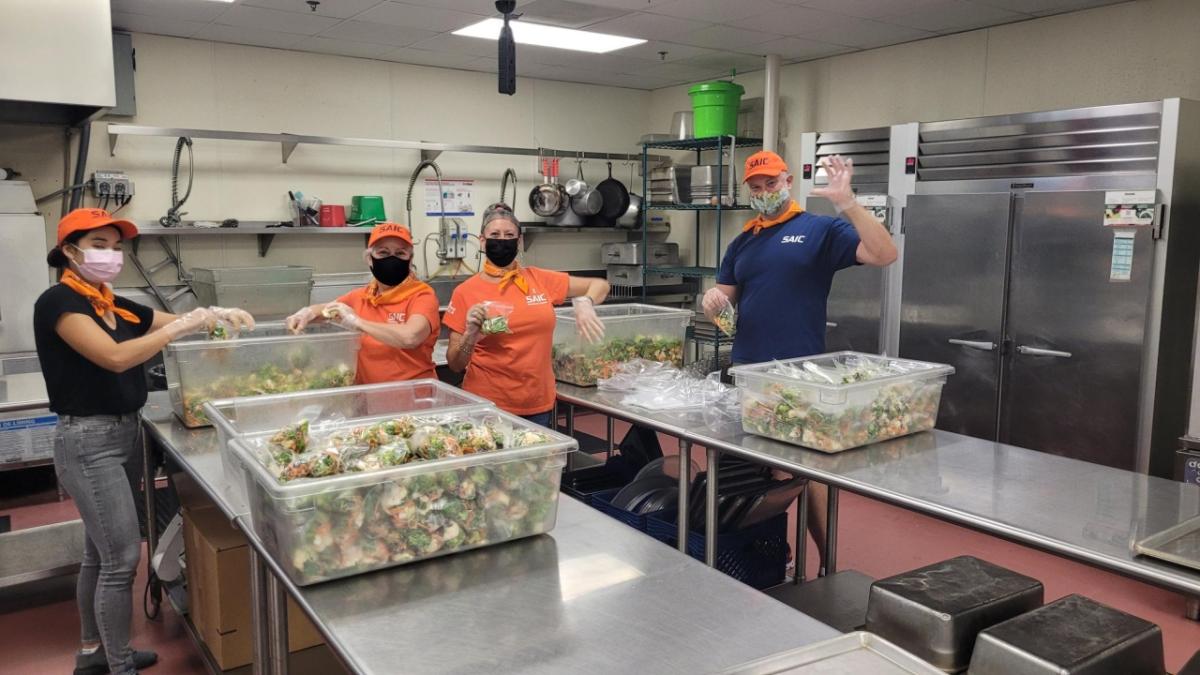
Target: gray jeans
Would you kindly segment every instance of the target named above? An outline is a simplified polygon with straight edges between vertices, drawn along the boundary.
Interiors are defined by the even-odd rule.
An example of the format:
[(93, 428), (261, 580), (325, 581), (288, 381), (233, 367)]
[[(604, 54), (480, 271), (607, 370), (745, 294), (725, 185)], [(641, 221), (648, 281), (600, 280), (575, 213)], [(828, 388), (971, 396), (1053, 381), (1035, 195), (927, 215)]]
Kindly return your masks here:
[(118, 675), (134, 673), (130, 640), (133, 583), (141, 551), (141, 539), (134, 495), (140, 483), (142, 469), (141, 428), (137, 412), (119, 416), (60, 416), (55, 436), (54, 459), (58, 480), (75, 501), (84, 525), (85, 547), (77, 587), (77, 599), (81, 622), (81, 637), (84, 642), (100, 641), (105, 649), (111, 674)]

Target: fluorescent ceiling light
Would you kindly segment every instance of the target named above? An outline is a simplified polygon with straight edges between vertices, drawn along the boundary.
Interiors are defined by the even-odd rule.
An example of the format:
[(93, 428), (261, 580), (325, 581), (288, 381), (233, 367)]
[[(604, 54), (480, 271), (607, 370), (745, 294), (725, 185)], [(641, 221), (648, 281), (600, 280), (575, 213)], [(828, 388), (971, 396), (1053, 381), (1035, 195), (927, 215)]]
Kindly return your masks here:
[[(515, 43), (596, 53), (605, 53), (646, 42), (646, 40), (565, 28), (513, 20), (510, 24)], [(453, 32), (454, 35), (497, 40), (503, 25), (503, 20), (491, 18)]]

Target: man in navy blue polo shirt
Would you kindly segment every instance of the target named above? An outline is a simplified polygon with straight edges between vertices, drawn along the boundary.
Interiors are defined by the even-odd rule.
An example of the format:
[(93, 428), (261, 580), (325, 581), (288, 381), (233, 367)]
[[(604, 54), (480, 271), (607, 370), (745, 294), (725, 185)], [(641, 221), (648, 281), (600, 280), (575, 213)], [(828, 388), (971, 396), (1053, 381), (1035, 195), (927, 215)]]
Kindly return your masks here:
[[(827, 186), (813, 189), (811, 194), (829, 199), (838, 210), (838, 218), (808, 214), (790, 195), (793, 179), (784, 160), (775, 152), (761, 151), (747, 158), (744, 174), (757, 215), (728, 246), (717, 276), (717, 284), (705, 294), (701, 305), (711, 321), (730, 302), (739, 309), (732, 358), (734, 364), (762, 362), (824, 353), (827, 301), (835, 272), (857, 264), (885, 267), (897, 259), (897, 250), (885, 226), (858, 203), (851, 188), (852, 161), (835, 155), (824, 161), (828, 176)], [(827, 515), (825, 486), (814, 483), (809, 525), (819, 550), (823, 549)]]

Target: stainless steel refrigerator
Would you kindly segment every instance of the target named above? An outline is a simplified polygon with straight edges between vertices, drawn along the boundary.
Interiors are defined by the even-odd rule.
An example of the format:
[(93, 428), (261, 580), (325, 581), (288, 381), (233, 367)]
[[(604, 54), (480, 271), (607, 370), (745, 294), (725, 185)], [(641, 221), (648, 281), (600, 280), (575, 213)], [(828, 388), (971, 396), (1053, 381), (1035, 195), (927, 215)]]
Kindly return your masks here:
[[(801, 167), (792, 167), (799, 189), (796, 195), (806, 211), (819, 215), (836, 215), (836, 209), (826, 198), (810, 196), (813, 188), (828, 185), (827, 175), (819, 160), (835, 154), (852, 159), (854, 164), (852, 186), (861, 204), (873, 212), (897, 238), (900, 209), (912, 188), (913, 180), (905, 175), (903, 169), (904, 156), (913, 154), (905, 145), (907, 139), (912, 138), (911, 146), (915, 149), (915, 124), (844, 131), (808, 132), (801, 135)], [(853, 267), (840, 271), (834, 276), (827, 307), (826, 351), (850, 350), (873, 353), (895, 353), (898, 322), (894, 318), (896, 302), (887, 300), (893, 295), (898, 302), (899, 264), (891, 268)]]
[(35, 350), (33, 327), (33, 309), (35, 301), (50, 284), (50, 272), (44, 257), (48, 251), (45, 220), (37, 210), (29, 183), (18, 181), (0, 181), (0, 355), (31, 352)]
[(953, 364), (956, 369), (943, 394), (939, 428), (1107, 465), (1168, 475), (1176, 439), (1184, 433), (1197, 287), (1200, 168), (1200, 103), (1170, 98), (1166, 101), (920, 124), (916, 190), (904, 213), (905, 257), (900, 333), (900, 356)]

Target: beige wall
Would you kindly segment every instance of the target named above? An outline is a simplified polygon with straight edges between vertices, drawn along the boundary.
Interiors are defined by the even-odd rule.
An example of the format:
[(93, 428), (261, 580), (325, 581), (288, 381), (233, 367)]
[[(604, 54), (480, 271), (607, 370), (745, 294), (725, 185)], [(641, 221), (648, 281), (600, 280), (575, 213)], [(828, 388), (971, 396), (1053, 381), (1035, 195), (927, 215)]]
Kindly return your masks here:
[[(138, 116), (114, 121), (148, 125), (534, 147), (574, 148), (631, 153), (644, 128), (650, 93), (636, 90), (521, 79), (515, 97), (497, 95), (495, 75), (350, 58), (136, 34)], [(383, 194), (389, 218), (403, 221), (408, 177), (420, 158), (418, 152), (330, 146), (302, 146), (282, 165), (278, 144), (195, 140), (195, 188), (185, 207), (188, 219), (278, 220), (287, 218), (287, 189), (297, 189), (331, 203), (348, 203), (355, 194)], [(361, 237), (277, 237), (266, 259), (258, 259), (254, 237), (223, 236), (185, 239), (182, 254), (188, 266), (221, 266), (267, 264), (311, 264), (320, 272), (361, 271)], [(175, 139), (123, 136), (111, 158), (103, 123), (95, 123), (88, 168), (125, 169), (136, 184), (136, 197), (121, 214), (137, 220), (157, 220), (169, 206), (169, 170)], [(63, 186), (61, 130), (0, 126), (0, 166), (20, 166), (41, 196)], [(446, 178), (476, 178), (475, 211), (498, 199), (499, 179), (506, 167), (512, 166), (519, 176), (518, 213), (524, 219), (534, 219), (525, 202), (530, 187), (538, 181), (535, 158), (446, 153), (437, 160)], [(614, 235), (561, 235), (539, 238), (526, 254), (527, 262), (563, 268), (601, 267), (597, 244)], [(421, 183), (414, 192), (414, 231), (418, 238), (436, 230), (437, 219), (423, 216)], [(50, 236), (59, 216), (59, 200), (43, 203)], [(597, 182), (604, 174), (601, 162), (585, 164), (585, 175)], [(138, 285), (137, 277), (126, 272), (118, 285)], [(172, 281), (172, 272), (163, 270), (160, 281)], [(466, 220), (474, 231), (478, 216)], [(574, 171), (574, 165), (564, 162), (563, 171)]]
[[(798, 161), (799, 134), (808, 130), (852, 129), (917, 121), (933, 121), (985, 115), (1140, 101), (1173, 97), (1200, 99), (1200, 3), (1196, 0), (1139, 0), (1122, 4), (786, 66), (781, 70), (782, 126), (785, 159)], [(689, 107), (685, 86), (653, 91), (649, 116), (651, 129), (666, 130), (673, 112)], [(737, 79), (751, 96), (762, 95), (762, 74), (757, 72)], [(706, 229), (700, 252), (708, 265), (712, 261), (711, 229)], [(748, 216), (734, 213), (734, 224), (725, 226), (724, 241), (737, 232), (737, 224)], [(691, 247), (691, 235), (683, 232), (682, 246)]]

